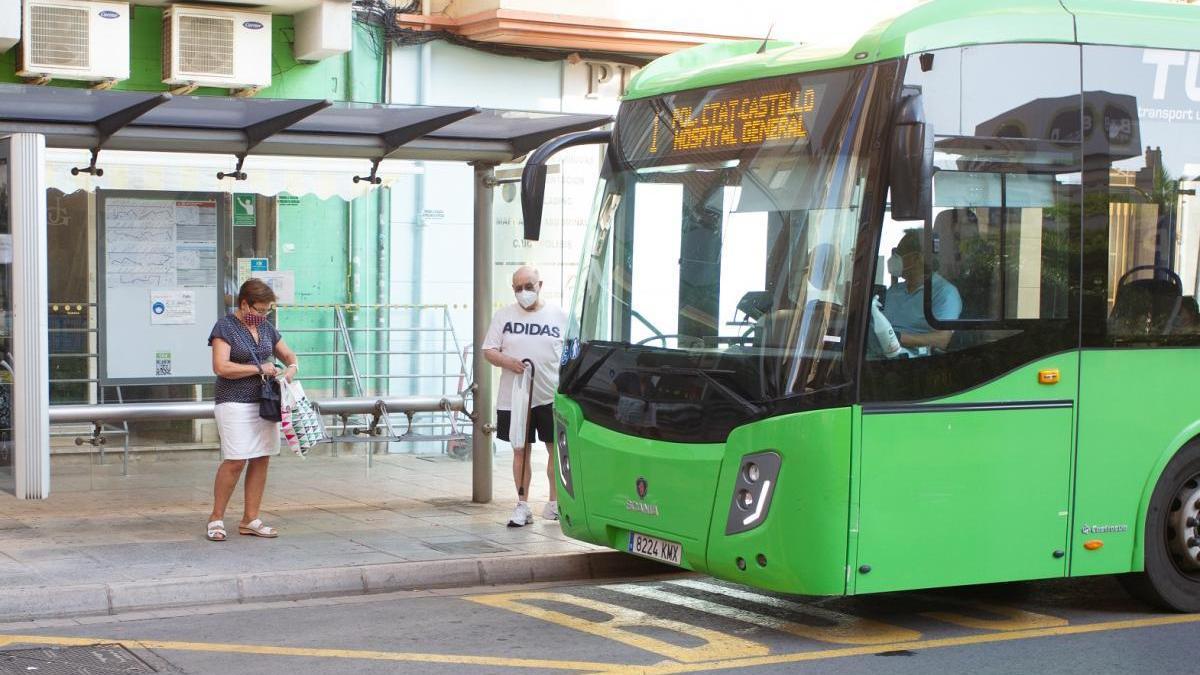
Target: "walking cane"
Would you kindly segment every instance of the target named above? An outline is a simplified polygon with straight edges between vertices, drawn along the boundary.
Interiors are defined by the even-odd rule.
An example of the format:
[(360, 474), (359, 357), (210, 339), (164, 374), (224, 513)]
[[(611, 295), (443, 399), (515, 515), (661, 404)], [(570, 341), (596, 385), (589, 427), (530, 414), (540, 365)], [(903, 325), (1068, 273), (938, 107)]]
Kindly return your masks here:
[(523, 502), (526, 495), (524, 485), (524, 473), (530, 458), (531, 453), (532, 443), (530, 438), (533, 426), (532, 411), (532, 403), (535, 380), (536, 380), (536, 370), (534, 365), (530, 359), (522, 359), (522, 363), (526, 365), (530, 373), (530, 379), (527, 404), (527, 409), (525, 429), (525, 443), (526, 451), (520, 465), (518, 488), (518, 496)]

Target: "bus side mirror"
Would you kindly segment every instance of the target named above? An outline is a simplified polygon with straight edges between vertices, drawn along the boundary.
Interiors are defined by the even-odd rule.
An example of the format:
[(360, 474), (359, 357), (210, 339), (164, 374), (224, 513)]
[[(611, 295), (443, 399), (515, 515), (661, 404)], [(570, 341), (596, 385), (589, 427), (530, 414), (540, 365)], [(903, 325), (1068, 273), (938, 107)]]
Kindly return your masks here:
[(891, 219), (896, 220), (924, 220), (930, 212), (932, 201), (934, 138), (932, 127), (923, 121), (920, 99), (920, 94), (903, 97), (893, 135), (889, 171), (889, 179), (891, 191)]
[(543, 212), (545, 188), (548, 171), (545, 162), (535, 163), (530, 159), (523, 169), (521, 177), (521, 203), (525, 240), (538, 240), (540, 236), (541, 223)]
[(611, 131), (585, 131), (565, 134), (546, 142), (531, 153), (523, 169), (521, 179), (521, 200), (525, 239), (536, 241), (540, 236), (546, 180), (548, 172), (546, 164), (550, 157), (564, 149), (580, 145), (609, 143), (611, 139)]

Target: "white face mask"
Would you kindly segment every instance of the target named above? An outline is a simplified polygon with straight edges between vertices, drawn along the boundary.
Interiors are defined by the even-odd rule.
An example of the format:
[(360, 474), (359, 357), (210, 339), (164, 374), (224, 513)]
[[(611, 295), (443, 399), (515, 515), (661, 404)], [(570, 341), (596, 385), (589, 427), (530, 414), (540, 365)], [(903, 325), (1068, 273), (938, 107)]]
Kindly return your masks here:
[(903, 259), (897, 254), (892, 254), (887, 260), (886, 265), (888, 274), (895, 276), (903, 276)]
[(538, 293), (535, 291), (523, 290), (516, 293), (516, 298), (521, 307), (526, 309), (530, 309), (536, 305), (538, 298)]

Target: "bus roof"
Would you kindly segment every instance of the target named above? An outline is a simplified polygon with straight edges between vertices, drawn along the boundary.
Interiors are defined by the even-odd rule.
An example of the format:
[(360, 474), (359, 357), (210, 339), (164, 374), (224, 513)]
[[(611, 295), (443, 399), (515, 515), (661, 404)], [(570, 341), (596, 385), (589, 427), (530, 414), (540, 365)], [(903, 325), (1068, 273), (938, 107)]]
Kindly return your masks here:
[(1200, 21), (1200, 8), (1181, 4), (1130, 0), (1007, 0), (998, 3), (975, 0), (933, 0), (874, 26), (852, 45), (824, 46), (771, 40), (760, 54), (761, 40), (715, 42), (663, 56), (642, 69), (631, 81), (626, 100), (765, 77), (823, 70), (891, 59), (913, 53), (974, 44), (1018, 42), (1106, 44), (1158, 48), (1195, 49)]

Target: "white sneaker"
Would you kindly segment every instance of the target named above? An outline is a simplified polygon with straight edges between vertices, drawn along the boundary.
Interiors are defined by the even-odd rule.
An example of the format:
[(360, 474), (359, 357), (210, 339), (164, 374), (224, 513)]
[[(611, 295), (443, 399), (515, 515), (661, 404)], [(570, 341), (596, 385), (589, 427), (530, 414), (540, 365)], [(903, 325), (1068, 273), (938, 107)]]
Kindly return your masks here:
[(558, 506), (557, 501), (548, 501), (541, 513), (543, 519), (555, 521), (559, 520)]
[(527, 502), (521, 501), (517, 504), (507, 524), (508, 527), (521, 527), (528, 524), (532, 524), (533, 520), (532, 512)]

